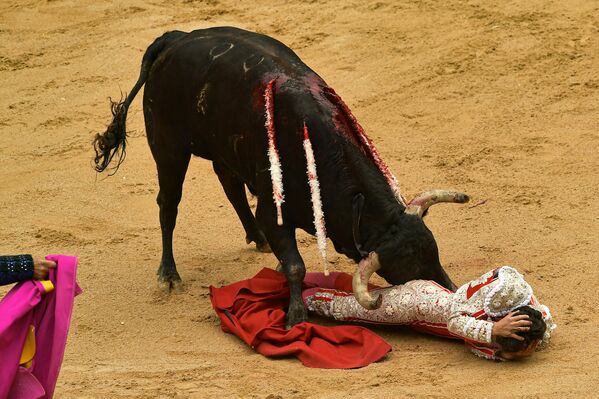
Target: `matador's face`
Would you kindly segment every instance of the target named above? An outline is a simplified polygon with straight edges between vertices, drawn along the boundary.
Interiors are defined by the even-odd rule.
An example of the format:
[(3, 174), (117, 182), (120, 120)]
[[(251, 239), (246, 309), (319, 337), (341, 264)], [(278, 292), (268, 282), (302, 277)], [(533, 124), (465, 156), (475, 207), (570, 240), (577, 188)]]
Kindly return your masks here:
[(505, 360), (517, 360), (517, 359), (530, 357), (534, 353), (536, 348), (540, 342), (540, 340), (534, 340), (525, 348), (520, 351), (516, 352), (508, 352), (498, 351), (497, 356)]

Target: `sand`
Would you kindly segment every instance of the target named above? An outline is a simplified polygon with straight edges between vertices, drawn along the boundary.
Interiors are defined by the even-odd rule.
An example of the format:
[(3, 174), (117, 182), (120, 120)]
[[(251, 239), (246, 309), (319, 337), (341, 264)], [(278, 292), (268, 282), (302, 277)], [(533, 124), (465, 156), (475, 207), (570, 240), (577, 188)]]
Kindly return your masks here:
[[(599, 155), (599, 4), (594, 1), (377, 1), (265, 1), (239, 2), (230, 0), (38, 1), (2, 0), (0, 8), (0, 253), (66, 253), (80, 256), (79, 281), (85, 291), (76, 304), (66, 356), (56, 391), (56, 398), (176, 398), (521, 397), (597, 397), (599, 385), (596, 300), (599, 221)], [(295, 359), (269, 360), (254, 352), (235, 337), (223, 333), (209, 303), (207, 287), (248, 278), (264, 266), (275, 267), (275, 258), (245, 245), (243, 230), (207, 161), (194, 158), (188, 173), (175, 236), (175, 256), (186, 287), (181, 294), (163, 295), (157, 288), (156, 277), (161, 245), (158, 221), (156, 170), (145, 139), (140, 96), (132, 103), (127, 124), (131, 132), (127, 159), (115, 176), (96, 175), (92, 168), (92, 137), (110, 122), (108, 99), (129, 90), (138, 77), (141, 56), (153, 39), (169, 29), (189, 30), (220, 25), (233, 25), (273, 35), (291, 47), (345, 99), (397, 177), (407, 197), (429, 188), (452, 188), (471, 194), (470, 205), (436, 205), (427, 217), (427, 225), (434, 232), (446, 270), (459, 285), (498, 265), (512, 264), (525, 274), (540, 299), (552, 309), (559, 328), (549, 349), (522, 363), (495, 363), (476, 358), (461, 344), (418, 334), (404, 328), (375, 328), (394, 348), (386, 360), (355, 371), (306, 369)], [(309, 270), (320, 270), (315, 238), (301, 233), (299, 243)], [(342, 256), (331, 255), (336, 270), (352, 272), (353, 264)]]

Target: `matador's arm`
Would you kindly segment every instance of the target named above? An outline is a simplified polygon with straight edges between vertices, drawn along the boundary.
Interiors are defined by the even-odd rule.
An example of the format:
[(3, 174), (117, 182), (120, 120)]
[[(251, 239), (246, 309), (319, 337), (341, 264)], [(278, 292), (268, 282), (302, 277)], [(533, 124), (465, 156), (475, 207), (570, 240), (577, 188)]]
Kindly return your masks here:
[(31, 255), (16, 255), (14, 256), (0, 256), (0, 285), (4, 285), (27, 280), (32, 279), (34, 274), (34, 263)]
[(447, 326), (448, 330), (455, 335), (471, 341), (488, 344), (492, 343), (492, 338), (493, 322), (477, 319), (469, 315), (462, 313), (455, 313), (450, 316)]

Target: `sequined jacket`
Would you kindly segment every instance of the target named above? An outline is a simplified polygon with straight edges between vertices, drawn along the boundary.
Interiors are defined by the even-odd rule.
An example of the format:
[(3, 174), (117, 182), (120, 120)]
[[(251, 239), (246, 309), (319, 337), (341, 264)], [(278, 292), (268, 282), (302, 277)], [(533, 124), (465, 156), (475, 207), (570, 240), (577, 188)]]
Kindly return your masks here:
[(31, 255), (17, 255), (13, 256), (0, 256), (0, 286), (26, 280), (33, 278), (34, 267), (33, 260)]
[(490, 359), (496, 359), (497, 348), (492, 340), (493, 319), (501, 318), (511, 311), (521, 306), (528, 305), (540, 311), (547, 325), (547, 330), (540, 346), (544, 347), (548, 342), (552, 331), (555, 327), (548, 308), (540, 304), (533, 294), (532, 289), (520, 274), (512, 267), (504, 266), (488, 272), (462, 286), (454, 293), (440, 286), (433, 281), (421, 280), (410, 281), (405, 284), (386, 288), (371, 290), (373, 296), (379, 294), (383, 295), (382, 307), (375, 310), (367, 310), (359, 305), (352, 294), (332, 289), (323, 289), (313, 290), (310, 295), (304, 296), (308, 309), (321, 315), (347, 321), (359, 321), (383, 324), (397, 324), (408, 325), (420, 331), (451, 338), (463, 339), (475, 354)]

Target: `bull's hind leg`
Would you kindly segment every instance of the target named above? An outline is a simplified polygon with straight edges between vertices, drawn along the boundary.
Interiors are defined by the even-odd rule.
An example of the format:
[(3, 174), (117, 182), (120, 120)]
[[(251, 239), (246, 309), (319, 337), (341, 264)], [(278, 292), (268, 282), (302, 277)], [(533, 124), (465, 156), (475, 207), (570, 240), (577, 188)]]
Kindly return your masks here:
[(270, 247), (264, 235), (257, 225), (254, 216), (251, 211), (248, 203), (243, 182), (233, 175), (224, 165), (214, 162), (213, 168), (218, 177), (228, 199), (233, 206), (243, 226), (246, 233), (246, 243), (255, 242), (257, 250), (261, 252), (271, 252)]
[(179, 291), (182, 287), (181, 279), (176, 269), (172, 246), (173, 232), (175, 227), (178, 210), (178, 205), (181, 199), (182, 193), (182, 186), (188, 166), (191, 154), (183, 149), (175, 150), (162, 147), (160, 148), (152, 147), (152, 151), (156, 162), (160, 189), (157, 198), (157, 202), (159, 206), (159, 214), (162, 237), (162, 258), (157, 272), (159, 287), (167, 292), (171, 290)]

